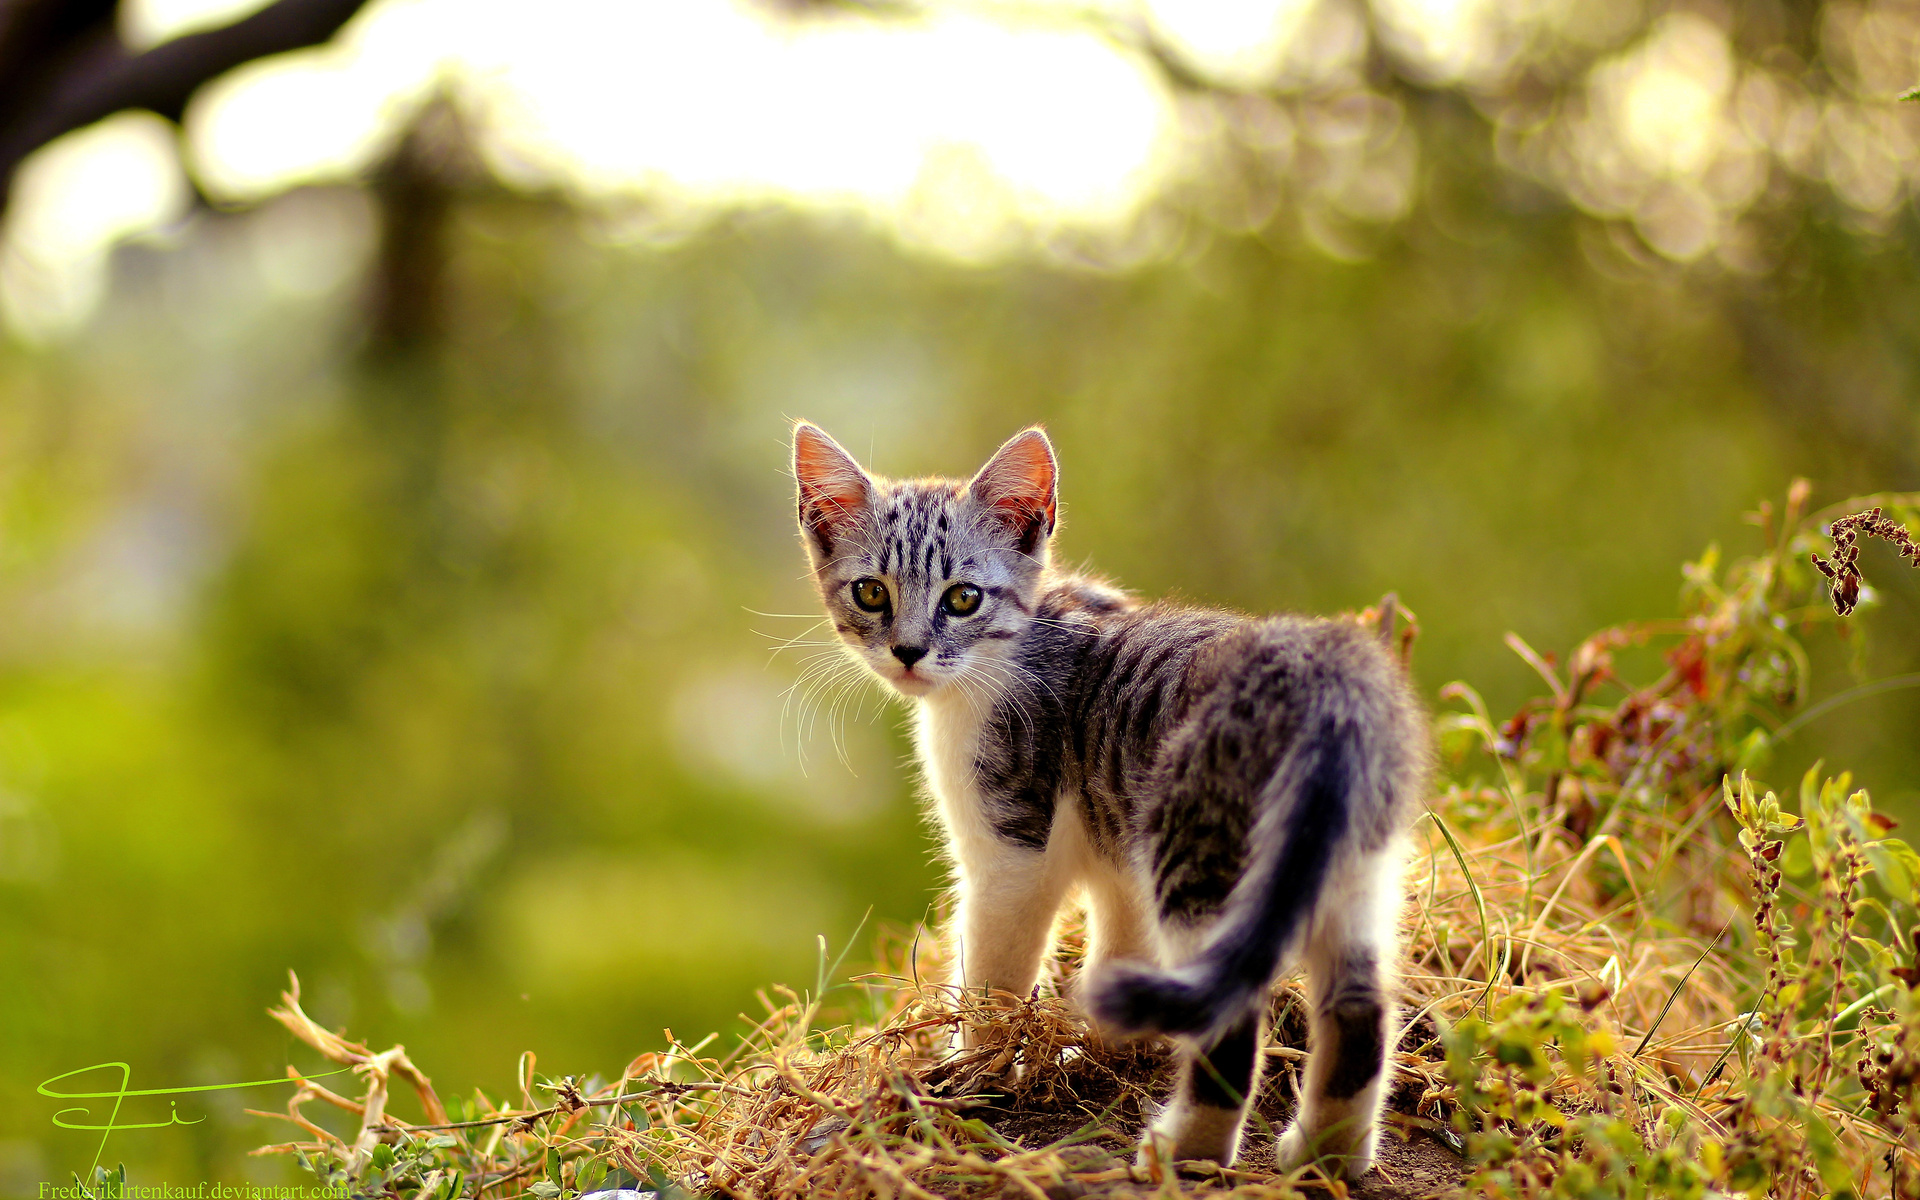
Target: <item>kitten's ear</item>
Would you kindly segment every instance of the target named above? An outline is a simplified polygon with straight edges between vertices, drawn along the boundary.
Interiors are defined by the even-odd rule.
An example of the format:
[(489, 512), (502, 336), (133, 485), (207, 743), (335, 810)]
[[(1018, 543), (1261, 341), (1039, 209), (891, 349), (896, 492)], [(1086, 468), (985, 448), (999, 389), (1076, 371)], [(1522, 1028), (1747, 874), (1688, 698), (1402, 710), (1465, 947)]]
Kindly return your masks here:
[(1020, 432), (1004, 444), (969, 483), (966, 494), (1014, 533), (1017, 548), (1024, 554), (1034, 554), (1055, 529), (1057, 505), (1057, 467), (1051, 444), (1042, 430), (1036, 426)]
[(804, 420), (795, 424), (793, 437), (794, 473), (798, 486), (798, 519), (811, 544), (823, 558), (832, 556), (835, 545), (848, 526), (864, 513), (873, 496), (873, 483), (856, 461), (825, 432)]

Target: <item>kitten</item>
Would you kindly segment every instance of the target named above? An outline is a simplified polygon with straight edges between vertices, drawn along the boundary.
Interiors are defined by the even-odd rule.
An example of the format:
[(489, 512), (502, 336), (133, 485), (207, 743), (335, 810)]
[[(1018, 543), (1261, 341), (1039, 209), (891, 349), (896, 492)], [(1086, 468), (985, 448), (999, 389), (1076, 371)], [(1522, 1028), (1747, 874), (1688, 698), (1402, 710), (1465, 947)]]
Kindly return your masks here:
[(970, 481), (873, 478), (823, 431), (802, 421), (793, 434), (799, 522), (827, 614), (839, 636), (879, 678), (917, 702), (916, 744), (958, 881), (954, 954), (962, 986), (1028, 995), (1039, 977), (1062, 901), (1077, 890), (1089, 906), (1089, 954), (1077, 997), (1099, 1023), (1118, 1032), (1172, 1034), (1181, 1049), (1176, 1093), (1149, 1130), (1140, 1154), (1232, 1163), (1260, 1076), (1269, 987), (1286, 960), (1303, 957), (1309, 972), (1310, 1048), (1298, 1112), (1276, 1150), (1283, 1170), (1320, 1155), (1338, 1156), (1350, 1177), (1370, 1168), (1395, 1027), (1393, 1004), (1403, 825), (1421, 794), (1429, 755), (1425, 720), (1404, 673), (1377, 636), (1354, 623), (1141, 603), (1100, 581), (1051, 569), (1048, 545), (1056, 523), (1056, 461), (1045, 433), (1033, 427), (1010, 439)]

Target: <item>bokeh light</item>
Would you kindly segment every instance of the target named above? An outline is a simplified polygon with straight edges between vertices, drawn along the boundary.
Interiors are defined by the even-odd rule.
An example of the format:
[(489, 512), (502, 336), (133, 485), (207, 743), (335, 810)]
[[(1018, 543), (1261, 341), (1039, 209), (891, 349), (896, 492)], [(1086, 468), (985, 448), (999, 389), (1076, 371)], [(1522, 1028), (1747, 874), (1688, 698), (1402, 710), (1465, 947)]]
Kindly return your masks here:
[[(1052, 246), (1062, 233), (1130, 262), (1169, 244), (1140, 222), (1163, 197), (1199, 193), (1229, 228), (1263, 220), (1290, 193), (1305, 231), (1336, 258), (1366, 254), (1361, 226), (1399, 221), (1411, 203), (1420, 147), (1396, 115), (1401, 101), (1363, 78), (1369, 15), (1350, 0), (1224, 0), (1151, 6), (1036, 4), (935, 5), (908, 16), (718, 0), (610, 5), (574, 0), (542, 5), (537, 22), (511, 0), (376, 0), (330, 45), (249, 64), (205, 90), (186, 119), (186, 169), (216, 202), (250, 204), (294, 186), (361, 177), (432, 95), (452, 96), (473, 126), (487, 165), (506, 181), (697, 222), (746, 203), (781, 202), (859, 213), (928, 250), (977, 262)], [(1780, 169), (1827, 184), (1869, 226), (1899, 204), (1914, 170), (1915, 118), (1888, 106), (1920, 48), (1920, 17), (1905, 0), (1825, 8), (1819, 39), (1845, 90), (1818, 97), (1780, 65), (1740, 60), (1723, 19), (1688, 10), (1636, 29), (1626, 7), (1553, 0), (1380, 0), (1372, 15), (1385, 49), (1412, 80), (1467, 88), (1499, 118), (1507, 159), (1596, 215), (1629, 223), (1654, 253), (1687, 263), (1715, 254), (1736, 269), (1759, 261), (1742, 219)], [(13, 203), (4, 301), (20, 329), (46, 334), (81, 322), (99, 294), (100, 247), (178, 215), (179, 176), (160, 165), (158, 128), (126, 123), (48, 149)], [(231, 19), (251, 6), (232, 0), (144, 0), (125, 19), (138, 45)], [(1237, 108), (1183, 96), (1131, 41), (1152, 37), (1183, 65), (1239, 98)], [(1577, 80), (1546, 110), (1522, 99), (1529, 74), (1574, 72)], [(1250, 149), (1270, 182), (1235, 200), (1229, 163)]]
[(153, 231), (180, 217), (186, 210), (189, 189), (178, 158), (171, 124), (151, 115), (129, 111), (57, 140), (24, 162), (14, 183), (5, 243), (0, 248), (0, 307), (18, 330), (31, 336), (73, 327), (92, 312), (102, 293), (108, 251), (123, 238)]

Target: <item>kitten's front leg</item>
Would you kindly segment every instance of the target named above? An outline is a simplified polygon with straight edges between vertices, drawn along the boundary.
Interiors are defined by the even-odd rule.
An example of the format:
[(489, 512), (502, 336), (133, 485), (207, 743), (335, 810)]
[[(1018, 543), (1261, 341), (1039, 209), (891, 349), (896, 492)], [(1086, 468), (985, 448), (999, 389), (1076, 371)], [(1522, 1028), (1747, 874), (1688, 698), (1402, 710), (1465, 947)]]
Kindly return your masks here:
[(1118, 960), (1157, 961), (1150, 930), (1149, 903), (1142, 899), (1142, 891), (1132, 880), (1112, 869), (1092, 873), (1085, 883), (1088, 906), (1088, 945), (1083, 975), (1090, 974), (1104, 964)]
[[(1055, 917), (1068, 884), (1045, 851), (1004, 844), (992, 847), (976, 847), (960, 861), (954, 952), (957, 982), (974, 996), (1004, 991), (1025, 999), (1034, 987), (1050, 944)], [(974, 1045), (972, 1029), (963, 1032), (961, 1046)]]
[[(1096, 977), (1103, 966), (1116, 961), (1156, 962), (1158, 958), (1149, 928), (1148, 905), (1142, 902), (1132, 882), (1117, 871), (1096, 867), (1084, 881), (1087, 905), (1087, 941), (1085, 958), (1072, 986), (1073, 995), (1085, 1011), (1084, 989), (1088, 980)], [(1094, 1022), (1086, 1030), (1090, 1045), (1110, 1046), (1108, 1035)]]

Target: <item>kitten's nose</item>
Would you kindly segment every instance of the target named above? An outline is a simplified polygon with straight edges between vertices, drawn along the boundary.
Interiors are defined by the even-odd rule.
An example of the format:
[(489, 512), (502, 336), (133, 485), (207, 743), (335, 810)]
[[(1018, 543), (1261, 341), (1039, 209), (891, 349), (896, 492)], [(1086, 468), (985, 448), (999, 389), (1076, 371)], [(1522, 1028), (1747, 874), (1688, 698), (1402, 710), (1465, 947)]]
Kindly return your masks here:
[(892, 647), (892, 653), (907, 669), (911, 670), (915, 663), (922, 659), (927, 652), (926, 648), (900, 645)]

